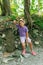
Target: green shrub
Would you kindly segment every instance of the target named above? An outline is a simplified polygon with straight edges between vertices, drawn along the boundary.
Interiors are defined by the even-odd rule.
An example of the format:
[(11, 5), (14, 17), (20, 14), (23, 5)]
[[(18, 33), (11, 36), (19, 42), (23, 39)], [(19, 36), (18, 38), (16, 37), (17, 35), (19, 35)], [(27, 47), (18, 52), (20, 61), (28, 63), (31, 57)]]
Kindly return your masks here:
[(34, 20), (34, 24), (38, 25), (40, 29), (43, 29), (43, 16), (34, 15), (33, 13), (32, 18)]

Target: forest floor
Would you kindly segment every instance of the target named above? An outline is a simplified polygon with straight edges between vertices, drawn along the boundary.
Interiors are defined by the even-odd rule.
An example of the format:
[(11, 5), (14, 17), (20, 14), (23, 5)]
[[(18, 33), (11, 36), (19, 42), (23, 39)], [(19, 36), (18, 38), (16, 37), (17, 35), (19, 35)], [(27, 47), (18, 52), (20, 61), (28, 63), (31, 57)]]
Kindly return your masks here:
[[(7, 53), (8, 54), (7, 57), (3, 56), (3, 52), (2, 51), (3, 50), (3, 47), (2, 46), (0, 46), (0, 65), (43, 65), (43, 30), (41, 31), (42, 30), (34, 29), (32, 30), (31, 36), (30, 36), (35, 46), (34, 46), (34, 49), (37, 54), (36, 56), (33, 56), (32, 54), (29, 53), (29, 48), (28, 47), (26, 49), (28, 53), (27, 52), (25, 56), (23, 56), (21, 55), (21, 50), (19, 50), (17, 49), (17, 50), (11, 53)], [(12, 43), (11, 40), (13, 40), (13, 34), (12, 34), (12, 29), (11, 32), (9, 32), (9, 35), (7, 30), (7, 36), (6, 37), (7, 38), (7, 43), (9, 44), (8, 38), (10, 40), (10, 45)], [(4, 23), (5, 27), (7, 27), (10, 26), (12, 23), (11, 22), (10, 23), (9, 22), (5, 24)], [(2, 27), (3, 28), (4, 26), (3, 26), (2, 22), (0, 22), (0, 25), (2, 25), (0, 28)], [(1, 39), (1, 36), (3, 36), (3, 34), (2, 35), (0, 35), (0, 39)], [(3, 23), (7, 20), (4, 19), (4, 22)], [(3, 21), (3, 18), (0, 20)], [(6, 35), (6, 32), (4, 33)], [(0, 41), (0, 43), (2, 42)], [(14, 46), (12, 47), (13, 48)], [(7, 37), (7, 36), (9, 36)], [(6, 40), (5, 41), (6, 42)], [(8, 25), (9, 24), (9, 25)], [(1, 30), (1, 29), (0, 29)], [(32, 37), (31, 36), (32, 36)], [(3, 42), (3, 41), (2, 41)], [(18, 42), (17, 42), (18, 43)]]
[[(25, 54), (27, 55), (23, 57), (21, 54), (21, 51), (20, 50), (16, 50), (16, 54), (17, 56), (16, 57), (12, 57), (12, 53), (13, 54), (12, 52), (8, 57), (3, 57), (3, 54), (1, 50), (0, 53), (0, 65), (43, 65), (43, 48), (39, 47), (34, 47), (34, 49), (37, 54), (38, 55), (34, 56), (29, 53)], [(19, 54), (18, 55), (18, 53), (19, 53)]]

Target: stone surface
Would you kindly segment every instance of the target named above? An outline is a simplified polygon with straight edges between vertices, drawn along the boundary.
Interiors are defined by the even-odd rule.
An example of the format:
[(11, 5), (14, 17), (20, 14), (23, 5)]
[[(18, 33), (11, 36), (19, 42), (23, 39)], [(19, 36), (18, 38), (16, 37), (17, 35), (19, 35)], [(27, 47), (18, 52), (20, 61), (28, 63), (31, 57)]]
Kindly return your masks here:
[(35, 44), (38, 45), (39, 43), (39, 41), (35, 41)]
[(34, 32), (37, 36), (39, 31), (36, 29), (34, 29), (33, 32), (33, 34)]
[[(20, 57), (16, 58), (18, 57), (13, 57), (13, 59), (12, 59), (9, 57), (7, 57), (9, 58), (4, 59), (6, 62), (6, 60), (7, 59), (7, 62), (8, 63), (4, 62), (2, 62), (0, 58), (0, 65), (43, 65), (43, 48), (37, 47), (33, 49), (35, 50), (37, 54), (38, 55), (34, 56), (30, 54), (28, 57), (24, 57), (20, 55)], [(1, 55), (3, 53), (1, 52), (0, 52)], [(16, 52), (17, 54), (18, 49)], [(18, 53), (19, 53), (19, 52), (18, 51)], [(3, 56), (2, 58), (3, 59)]]

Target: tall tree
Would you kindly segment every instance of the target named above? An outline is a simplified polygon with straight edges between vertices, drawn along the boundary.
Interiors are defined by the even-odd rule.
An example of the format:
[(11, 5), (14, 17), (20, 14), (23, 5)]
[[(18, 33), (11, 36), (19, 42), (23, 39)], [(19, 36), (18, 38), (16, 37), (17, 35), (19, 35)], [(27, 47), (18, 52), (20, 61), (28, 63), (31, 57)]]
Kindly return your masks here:
[(0, 0), (0, 6), (2, 11), (2, 15), (6, 15), (5, 14), (4, 12), (5, 12), (2, 2), (2, 0)]
[(2, 15), (10, 15), (11, 11), (10, 10), (10, 1), (8, 0), (2, 0), (3, 2), (2, 13)]
[(26, 22), (28, 25), (29, 29), (32, 28), (32, 20), (30, 14), (30, 0), (24, 0), (24, 16), (26, 20)]

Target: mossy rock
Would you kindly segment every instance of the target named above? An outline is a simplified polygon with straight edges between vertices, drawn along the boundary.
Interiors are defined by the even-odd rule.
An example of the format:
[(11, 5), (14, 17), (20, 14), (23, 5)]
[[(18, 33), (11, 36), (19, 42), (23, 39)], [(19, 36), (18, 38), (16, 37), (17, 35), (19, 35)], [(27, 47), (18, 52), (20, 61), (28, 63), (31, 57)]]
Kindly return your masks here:
[[(15, 39), (16, 41), (15, 36), (13, 33), (12, 29), (9, 30), (5, 31), (4, 33), (6, 36), (6, 40), (4, 41), (5, 49), (7, 52), (13, 52), (15, 49), (17, 44), (18, 47), (18, 44), (15, 43)], [(17, 41), (17, 43), (18, 43), (18, 42)]]

